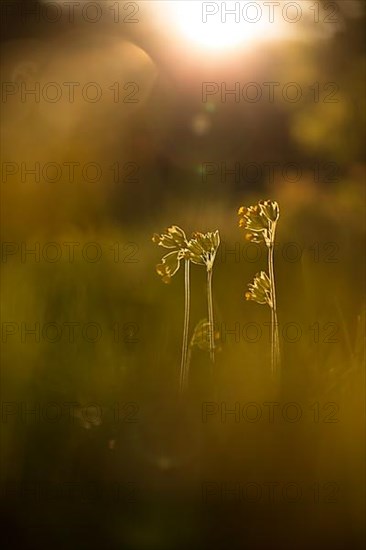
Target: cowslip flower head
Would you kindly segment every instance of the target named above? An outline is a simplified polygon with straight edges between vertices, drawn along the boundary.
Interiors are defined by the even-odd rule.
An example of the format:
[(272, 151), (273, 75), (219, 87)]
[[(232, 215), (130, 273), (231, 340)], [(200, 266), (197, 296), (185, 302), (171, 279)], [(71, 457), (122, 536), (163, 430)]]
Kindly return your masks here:
[(276, 224), (279, 217), (279, 207), (277, 201), (264, 200), (266, 201), (259, 201), (256, 205), (247, 207), (241, 206), (238, 211), (239, 221), (239, 227), (245, 230), (245, 238), (251, 242), (256, 243), (264, 242), (269, 248), (273, 243)]
[(187, 250), (188, 242), (184, 231), (180, 227), (173, 225), (167, 229), (164, 233), (160, 234), (155, 233), (152, 238), (153, 242), (164, 248), (170, 249), (171, 251), (164, 255), (161, 260), (161, 263), (157, 264), (156, 269), (158, 275), (162, 277), (162, 281), (167, 284), (171, 282), (171, 279), (180, 268), (181, 259), (189, 259)]
[(270, 280), (267, 274), (263, 270), (255, 275), (253, 283), (248, 285), (248, 290), (245, 294), (245, 298), (256, 302), (259, 304), (268, 304), (272, 309), (272, 302), (271, 285)]
[(191, 239), (188, 243), (187, 248), (190, 260), (194, 263), (200, 265), (205, 265), (208, 271), (212, 270), (218, 248), (220, 244), (220, 240), (219, 231), (217, 230), (214, 232), (203, 233), (197, 232), (193, 233)]

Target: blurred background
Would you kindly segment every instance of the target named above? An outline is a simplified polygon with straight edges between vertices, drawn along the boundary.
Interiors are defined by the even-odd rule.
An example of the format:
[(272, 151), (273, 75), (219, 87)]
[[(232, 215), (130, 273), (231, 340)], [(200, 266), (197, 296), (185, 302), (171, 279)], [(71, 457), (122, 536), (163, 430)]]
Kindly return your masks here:
[[(339, 549), (364, 547), (364, 506), (365, 140), (365, 1), (325, 2), (230, 2), (80, 2), (1, 2), (1, 103), (2, 365), (2, 529), (6, 547), (47, 548), (170, 549), (174, 548)], [(154, 270), (163, 253), (150, 238), (174, 223), (188, 232), (220, 230), (221, 242), (213, 274), (214, 309), (218, 335), (216, 361), (212, 370), (207, 351), (196, 346), (191, 351), (189, 388), (182, 397), (178, 390), (184, 306), (183, 268), (165, 286)], [(244, 300), (247, 285), (266, 264), (265, 249), (246, 242), (237, 222), (237, 207), (270, 198), (280, 205), (275, 264), (282, 363), (279, 380), (270, 379), (269, 308)], [(206, 317), (205, 270), (193, 265), (190, 337), (196, 324)], [(269, 403), (277, 403), (273, 422), (268, 415)], [(253, 420), (248, 402), (262, 414)], [(225, 21), (225, 8), (239, 10)]]

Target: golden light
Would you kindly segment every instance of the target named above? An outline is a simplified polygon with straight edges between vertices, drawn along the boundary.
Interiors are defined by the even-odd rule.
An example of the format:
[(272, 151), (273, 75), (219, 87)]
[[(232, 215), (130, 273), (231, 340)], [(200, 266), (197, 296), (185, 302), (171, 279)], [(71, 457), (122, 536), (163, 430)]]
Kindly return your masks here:
[(264, 10), (261, 5), (246, 1), (226, 2), (178, 1), (167, 2), (167, 7), (169, 20), (178, 30), (182, 37), (195, 43), (202, 48), (209, 50), (217, 50), (228, 49), (242, 45), (255, 43), (283, 36), (284, 29), (279, 17), (275, 21), (270, 13)]

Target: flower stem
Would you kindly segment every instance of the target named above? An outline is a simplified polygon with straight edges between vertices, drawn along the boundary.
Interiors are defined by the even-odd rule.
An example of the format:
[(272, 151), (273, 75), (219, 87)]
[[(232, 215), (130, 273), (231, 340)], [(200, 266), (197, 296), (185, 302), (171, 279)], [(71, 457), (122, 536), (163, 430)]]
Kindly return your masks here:
[(214, 346), (215, 348), (214, 339), (214, 318), (213, 311), (212, 288), (212, 274), (213, 272), (211, 268), (207, 272), (207, 292), (208, 310), (209, 332), (209, 338), (210, 358), (213, 365), (215, 361)]
[(188, 339), (189, 323), (190, 297), (190, 260), (186, 259), (185, 262), (185, 301), (184, 324), (183, 332), (182, 353), (181, 359), (180, 382), (180, 391), (183, 392), (187, 384), (188, 375), (187, 366)]
[(272, 304), (271, 311), (271, 365), (272, 375), (275, 376), (279, 367), (280, 363), (280, 355), (279, 340), (277, 316), (276, 299), (275, 279), (274, 272), (274, 245), (275, 225), (274, 223), (272, 235), (272, 240), (269, 246), (268, 257), (268, 262), (269, 274), (271, 289)]

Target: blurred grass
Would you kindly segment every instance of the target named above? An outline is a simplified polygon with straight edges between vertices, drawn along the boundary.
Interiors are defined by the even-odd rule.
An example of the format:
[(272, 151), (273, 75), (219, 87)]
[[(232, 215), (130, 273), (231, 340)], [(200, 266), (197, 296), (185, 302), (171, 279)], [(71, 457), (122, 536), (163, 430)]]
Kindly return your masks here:
[[(3, 264), (3, 322), (29, 323), (99, 322), (104, 336), (94, 345), (78, 337), (74, 343), (21, 342), (18, 336), (11, 336), (3, 346), (3, 394), (7, 401), (100, 403), (105, 414), (100, 425), (56, 423), (20, 423), (11, 418), (3, 426), (3, 489), (10, 482), (92, 480), (104, 488), (108, 481), (137, 479), (143, 488), (134, 507), (140, 522), (134, 528), (128, 519), (131, 509), (120, 503), (105, 511), (101, 502), (82, 505), (82, 517), (97, 517), (101, 527), (95, 538), (108, 536), (113, 547), (123, 541), (130, 548), (169, 548), (181, 541), (200, 541), (209, 537), (203, 515), (198, 522), (192, 512), (196, 507), (200, 514), (223, 515), (238, 535), (242, 509), (226, 507), (223, 512), (200, 503), (200, 483), (206, 480), (221, 481), (284, 479), (309, 484), (315, 480), (336, 480), (342, 490), (342, 499), (331, 509), (323, 504), (314, 513), (314, 504), (303, 503), (301, 513), (313, 518), (309, 535), (298, 524), (300, 511), (286, 503), (274, 508), (265, 504), (260, 517), (250, 505), (244, 505), (249, 523), (257, 524), (261, 515), (287, 546), (287, 521), (291, 521), (290, 533), (303, 532), (305, 548), (315, 533), (338, 547), (362, 530), (362, 424), (364, 340), (363, 251), (365, 229), (357, 210), (362, 190), (355, 180), (346, 187), (321, 192), (308, 185), (294, 197), (292, 188), (279, 184), (265, 194), (277, 199), (281, 207), (276, 264), (280, 324), (299, 323), (304, 333), (296, 344), (281, 340), (283, 361), (281, 381), (274, 385), (270, 378), (269, 341), (264, 323), (269, 321), (267, 309), (243, 300), (246, 284), (265, 264), (264, 250), (260, 262), (235, 261), (234, 255), (218, 254), (214, 275), (214, 296), (216, 320), (220, 329), (232, 330), (236, 323), (258, 323), (264, 333), (257, 344), (227, 334), (211, 377), (208, 353), (193, 350), (189, 393), (183, 400), (177, 395), (183, 313), (183, 280), (180, 272), (168, 286), (163, 285), (154, 271), (160, 252), (151, 241), (151, 233), (175, 222), (189, 231), (220, 229), (222, 240), (230, 251), (243, 236), (236, 226), (236, 202), (208, 201), (198, 209), (177, 203), (137, 228), (102, 226), (95, 232), (76, 230), (51, 236), (53, 241), (99, 242), (104, 253), (115, 241), (137, 243), (137, 263), (114, 262), (112, 253), (105, 253), (99, 263), (86, 263), (78, 254), (73, 264), (65, 258), (57, 264), (29, 261), (23, 265), (16, 255)], [(201, 407), (204, 401), (226, 403), (229, 410), (237, 403), (297, 402), (309, 412), (313, 403), (337, 403), (339, 424), (289, 423), (210, 422), (202, 424)], [(204, 272), (192, 268), (192, 326), (206, 315)], [(109, 413), (115, 402), (134, 401), (139, 406), (138, 424), (114, 424)], [(328, 322), (337, 325), (337, 343), (315, 343), (309, 327), (317, 321), (321, 329)], [(114, 342), (113, 325), (127, 322), (138, 324), (138, 343)], [(291, 263), (283, 258), (281, 244), (296, 242), (304, 249), (301, 261)], [(22, 501), (19, 525), (40, 517), (48, 521), (44, 502), (32, 512)], [(56, 499), (51, 508), (67, 525), (74, 508)], [(336, 263), (327, 263), (322, 244), (337, 243)], [(314, 262), (313, 242), (320, 243), (320, 262)], [(263, 195), (242, 196), (239, 202), (252, 203)], [(39, 243), (50, 241), (47, 234), (37, 233)], [(155, 518), (155, 507), (164, 519), (162, 524)], [(80, 529), (69, 527), (77, 541)], [(116, 449), (111, 453), (108, 441), (115, 440)], [(5, 500), (10, 509), (19, 501)], [(224, 536), (216, 526), (216, 539)], [(249, 540), (255, 533), (249, 528)], [(262, 544), (270, 544), (265, 535)]]

